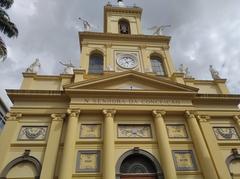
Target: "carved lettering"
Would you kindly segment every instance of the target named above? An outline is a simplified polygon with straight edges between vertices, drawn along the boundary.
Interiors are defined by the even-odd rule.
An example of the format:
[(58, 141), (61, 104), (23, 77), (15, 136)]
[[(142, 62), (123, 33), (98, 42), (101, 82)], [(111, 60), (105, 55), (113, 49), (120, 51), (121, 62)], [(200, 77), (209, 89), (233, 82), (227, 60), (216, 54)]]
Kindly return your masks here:
[(187, 106), (192, 105), (192, 104), (191, 100), (172, 99), (153, 98), (106, 98), (102, 97), (98, 98), (91, 97), (88, 97), (84, 98), (79, 98), (77, 102), (77, 103), (82, 104), (122, 104), (129, 105), (127, 104), (140, 105), (189, 105)]

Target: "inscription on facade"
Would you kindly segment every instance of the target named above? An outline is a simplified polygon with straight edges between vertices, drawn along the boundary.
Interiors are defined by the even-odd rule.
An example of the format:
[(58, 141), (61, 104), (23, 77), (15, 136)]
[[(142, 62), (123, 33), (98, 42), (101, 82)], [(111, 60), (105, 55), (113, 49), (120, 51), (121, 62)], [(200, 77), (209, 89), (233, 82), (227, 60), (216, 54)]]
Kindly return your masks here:
[(106, 98), (103, 97), (99, 98), (91, 98), (85, 97), (87, 98), (78, 98), (77, 103), (84, 104), (118, 104), (129, 105), (133, 104), (136, 105), (192, 105), (192, 104), (191, 100), (173, 99), (155, 98)]
[(177, 171), (192, 171), (197, 170), (197, 167), (193, 153), (191, 150), (176, 150), (172, 151), (173, 153), (173, 157), (175, 165)]

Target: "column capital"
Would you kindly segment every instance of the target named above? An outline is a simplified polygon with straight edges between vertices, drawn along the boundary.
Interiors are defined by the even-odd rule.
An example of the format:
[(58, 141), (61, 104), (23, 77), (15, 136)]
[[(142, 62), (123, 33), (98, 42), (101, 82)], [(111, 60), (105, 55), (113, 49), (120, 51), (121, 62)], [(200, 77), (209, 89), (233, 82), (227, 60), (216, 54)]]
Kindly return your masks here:
[(199, 122), (208, 122), (209, 121), (211, 117), (207, 115), (197, 115), (197, 118)]
[(116, 111), (117, 110), (111, 109), (105, 109), (104, 108), (103, 113), (105, 116), (106, 117), (113, 117), (115, 115)]
[(53, 121), (61, 121), (65, 118), (66, 114), (58, 113), (55, 113), (51, 114), (51, 117)]
[(195, 115), (194, 115), (193, 111), (185, 111), (185, 116), (189, 119), (196, 119)]
[(155, 118), (157, 118), (161, 117), (162, 118), (166, 113), (166, 111), (162, 110), (154, 110), (153, 109), (152, 114)]
[(237, 115), (233, 116), (234, 119), (237, 124), (240, 125), (240, 115)]
[(6, 120), (9, 121), (18, 121), (18, 119), (22, 117), (22, 114), (20, 113), (14, 113), (10, 112), (6, 114)]
[(81, 110), (75, 109), (69, 109), (68, 108), (67, 113), (69, 116), (70, 117), (79, 117), (80, 111)]

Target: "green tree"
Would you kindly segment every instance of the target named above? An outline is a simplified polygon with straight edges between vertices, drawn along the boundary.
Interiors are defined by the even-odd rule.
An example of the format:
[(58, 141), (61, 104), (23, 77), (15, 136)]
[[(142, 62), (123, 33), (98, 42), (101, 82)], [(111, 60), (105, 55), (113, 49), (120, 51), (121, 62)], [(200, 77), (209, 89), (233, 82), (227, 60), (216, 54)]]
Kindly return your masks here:
[[(10, 8), (14, 2), (14, 0), (0, 0), (0, 31), (4, 34), (8, 36), (10, 38), (19, 36), (18, 35), (18, 30), (16, 26), (13, 22), (11, 22), (10, 18), (6, 12), (5, 10)], [(0, 58), (1, 60), (5, 60), (7, 56), (7, 49), (5, 44), (0, 35)]]

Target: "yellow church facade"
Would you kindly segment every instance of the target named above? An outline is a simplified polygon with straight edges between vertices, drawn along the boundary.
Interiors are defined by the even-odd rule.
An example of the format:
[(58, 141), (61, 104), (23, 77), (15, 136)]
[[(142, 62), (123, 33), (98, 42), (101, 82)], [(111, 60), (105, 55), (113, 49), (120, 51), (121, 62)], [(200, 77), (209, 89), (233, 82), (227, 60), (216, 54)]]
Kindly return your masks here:
[(47, 76), (29, 72), (23, 73), (24, 78), (20, 89), (6, 91), (13, 104), (6, 118), (6, 125), (0, 136), (0, 179), (52, 179), (56, 178), (61, 179), (240, 179), (240, 112), (238, 106), (240, 99), (240, 95), (230, 94), (225, 84), (226, 80), (221, 78), (216, 74), (214, 80), (197, 80), (182, 71), (178, 72), (174, 67), (169, 51), (170, 37), (159, 34), (153, 35), (143, 35), (141, 27), (142, 8), (136, 7), (114, 6), (109, 4), (104, 7), (104, 33), (87, 31), (79, 32), (81, 56), (80, 68), (74, 69), (72, 74), (67, 72), (58, 76)]

